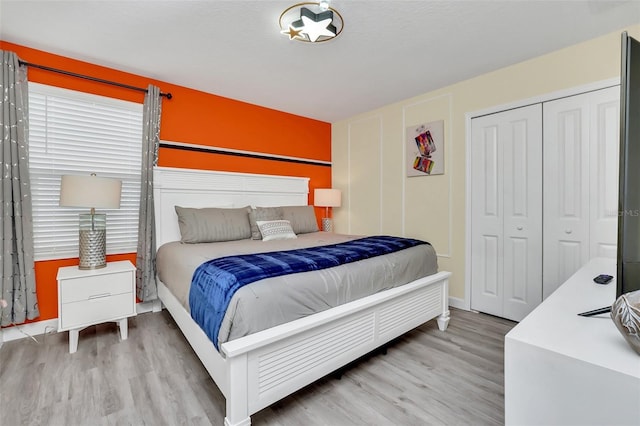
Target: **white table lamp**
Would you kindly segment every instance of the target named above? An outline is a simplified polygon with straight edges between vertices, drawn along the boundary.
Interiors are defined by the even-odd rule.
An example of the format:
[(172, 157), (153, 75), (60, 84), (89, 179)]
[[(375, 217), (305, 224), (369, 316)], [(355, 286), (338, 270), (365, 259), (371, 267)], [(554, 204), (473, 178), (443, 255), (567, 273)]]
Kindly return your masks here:
[(322, 230), (326, 232), (333, 232), (333, 227), (332, 220), (329, 215), (329, 208), (334, 207), (341, 207), (341, 191), (337, 189), (314, 189), (314, 205), (318, 207), (325, 207), (325, 217), (322, 218)]
[(95, 208), (115, 209), (120, 208), (121, 190), (122, 183), (119, 179), (104, 178), (91, 174), (90, 176), (82, 175), (65, 175), (61, 178), (60, 201), (59, 206), (90, 208), (90, 213), (79, 215), (79, 269), (98, 269), (106, 266), (106, 214), (95, 214)]

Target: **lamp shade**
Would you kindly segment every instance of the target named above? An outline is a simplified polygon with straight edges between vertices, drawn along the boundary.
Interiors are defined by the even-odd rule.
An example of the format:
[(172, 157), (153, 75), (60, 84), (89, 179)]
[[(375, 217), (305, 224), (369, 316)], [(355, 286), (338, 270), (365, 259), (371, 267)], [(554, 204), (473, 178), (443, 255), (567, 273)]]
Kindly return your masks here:
[(58, 205), (66, 207), (100, 208), (115, 209), (120, 208), (121, 190), (122, 182), (117, 179), (98, 177), (94, 174), (89, 176), (85, 175), (63, 175), (61, 179), (60, 201)]
[(318, 207), (341, 207), (341, 191), (338, 189), (314, 189), (314, 205)]

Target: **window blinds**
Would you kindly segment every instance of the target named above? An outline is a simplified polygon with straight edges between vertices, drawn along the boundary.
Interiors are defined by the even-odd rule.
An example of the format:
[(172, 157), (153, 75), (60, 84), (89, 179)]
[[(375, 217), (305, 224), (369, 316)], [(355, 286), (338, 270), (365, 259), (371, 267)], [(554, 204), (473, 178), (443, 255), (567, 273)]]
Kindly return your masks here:
[(140, 104), (33, 83), (29, 83), (29, 164), (32, 194), (35, 260), (42, 260), (78, 257), (78, 222), (80, 213), (88, 213), (89, 209), (59, 207), (60, 179), (63, 174), (90, 174), (122, 180), (121, 209), (96, 210), (107, 215), (107, 253), (131, 253), (137, 250), (137, 240), (141, 169), (142, 122), (143, 108)]

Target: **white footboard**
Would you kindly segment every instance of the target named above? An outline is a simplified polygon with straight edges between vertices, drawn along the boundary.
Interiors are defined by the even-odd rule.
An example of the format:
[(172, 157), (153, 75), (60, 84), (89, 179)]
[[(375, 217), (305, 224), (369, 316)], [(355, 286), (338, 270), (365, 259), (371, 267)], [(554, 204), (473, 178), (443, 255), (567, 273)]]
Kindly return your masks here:
[[(449, 314), (446, 300), (448, 296), (447, 285), (449, 273), (442, 272), (413, 283), (371, 296), (292, 323), (223, 344), (222, 349), (226, 354), (232, 372), (246, 370), (246, 380), (231, 380), (231, 395), (238, 395), (240, 403), (227, 399), (226, 425), (244, 425), (250, 423), (248, 416), (382, 345), (433, 318), (438, 317), (444, 328), (448, 322)], [(247, 407), (242, 407), (246, 400)]]
[(449, 272), (441, 272), (432, 276), (299, 320), (223, 344), (221, 349), (229, 365), (230, 378), (225, 425), (250, 425), (250, 415), (288, 395), (431, 319), (438, 317), (440, 329), (445, 329), (449, 319), (447, 300)]

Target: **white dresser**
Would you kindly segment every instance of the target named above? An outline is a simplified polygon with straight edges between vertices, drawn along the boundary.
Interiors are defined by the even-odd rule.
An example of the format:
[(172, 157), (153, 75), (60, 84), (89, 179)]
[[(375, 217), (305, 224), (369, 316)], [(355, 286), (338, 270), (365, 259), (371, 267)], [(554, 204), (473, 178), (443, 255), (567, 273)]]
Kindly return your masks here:
[(591, 317), (581, 317), (576, 314), (610, 305), (615, 301), (616, 280), (606, 285), (595, 284), (592, 279), (599, 274), (615, 275), (615, 259), (598, 258), (591, 261), (577, 272), (505, 336), (505, 421), (507, 425), (640, 425), (640, 357), (627, 343), (619, 332), (608, 314)]
[(58, 331), (64, 331), (69, 330), (69, 352), (73, 354), (77, 350), (79, 331), (88, 326), (100, 323), (114, 321), (118, 323), (122, 340), (126, 340), (128, 333), (127, 317), (136, 315), (135, 280), (135, 268), (130, 261), (108, 262), (105, 268), (90, 270), (81, 270), (76, 266), (65, 267), (59, 268), (57, 276), (58, 286)]

